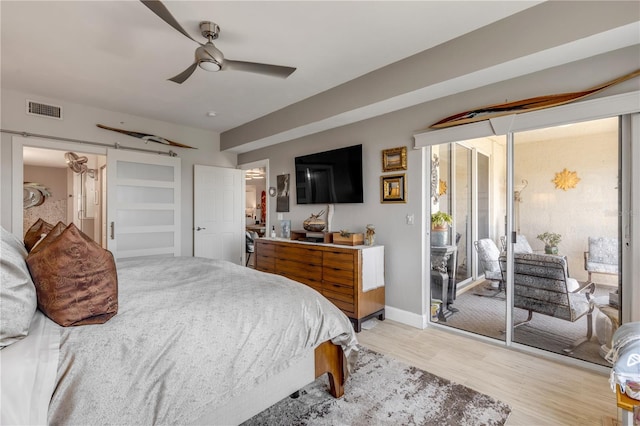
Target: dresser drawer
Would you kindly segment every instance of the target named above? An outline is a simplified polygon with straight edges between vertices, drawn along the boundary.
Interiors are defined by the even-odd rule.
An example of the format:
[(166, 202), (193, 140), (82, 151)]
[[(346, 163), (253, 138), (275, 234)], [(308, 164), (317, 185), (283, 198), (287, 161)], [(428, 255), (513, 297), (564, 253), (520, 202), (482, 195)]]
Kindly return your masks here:
[(258, 254), (271, 257), (275, 257), (276, 253), (276, 246), (272, 243), (260, 241), (259, 239), (255, 241), (255, 250)]
[(320, 267), (322, 266), (322, 251), (304, 247), (299, 247), (279, 246), (277, 249), (277, 258), (286, 260), (295, 261), (303, 263), (317, 265)]
[(324, 290), (331, 291), (331, 292), (344, 294), (353, 297), (354, 293), (354, 288), (353, 283), (349, 285), (340, 284), (329, 282), (324, 279), (322, 285)]
[(323, 287), (323, 289), (322, 293), (324, 296), (333, 300), (338, 300), (343, 302), (348, 303), (353, 305), (355, 302), (353, 296), (348, 294), (334, 292), (329, 290), (325, 287)]
[(354, 257), (355, 253), (331, 252), (325, 252), (323, 255), (323, 267), (333, 269), (338, 269), (342, 270), (353, 271), (354, 267)]
[(312, 288), (318, 292), (318, 293), (322, 294), (322, 285), (320, 282), (314, 281), (304, 280), (307, 282), (301, 281), (299, 281), (306, 285)]
[(303, 278), (307, 278), (320, 284), (322, 280), (322, 266), (317, 264), (309, 263), (287, 259), (277, 258), (275, 261), (275, 266), (276, 270), (279, 274), (288, 276), (289, 277), (294, 276)]
[(275, 258), (258, 254), (256, 257), (256, 269), (262, 271), (271, 273), (275, 273)]
[(324, 267), (323, 272), (323, 280), (326, 282), (330, 282), (347, 286), (354, 287), (354, 275), (353, 271), (329, 268)]
[(335, 305), (346, 314), (349, 316), (349, 315), (353, 316), (355, 312), (354, 306), (353, 303), (344, 302), (344, 301), (337, 299), (333, 298), (329, 295), (325, 295), (325, 297)]
[[(363, 276), (370, 280), (373, 273), (375, 279), (384, 283), (382, 268), (377, 268), (384, 260), (382, 247), (347, 248), (325, 244), (316, 244), (270, 239), (257, 239), (256, 244), (256, 269), (281, 275), (317, 291), (353, 320), (359, 321), (369, 315), (384, 309), (384, 289), (361, 293)], [(380, 259), (370, 254), (379, 254)]]

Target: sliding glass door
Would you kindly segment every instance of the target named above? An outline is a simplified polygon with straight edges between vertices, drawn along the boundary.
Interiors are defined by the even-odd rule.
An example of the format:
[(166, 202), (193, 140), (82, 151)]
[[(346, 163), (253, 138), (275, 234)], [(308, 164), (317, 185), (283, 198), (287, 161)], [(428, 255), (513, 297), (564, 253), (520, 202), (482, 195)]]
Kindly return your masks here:
[(514, 182), (527, 182), (514, 199), (514, 227), (518, 240), (512, 245), (514, 253), (513, 301), (513, 342), (605, 365), (603, 355), (619, 315), (614, 296), (621, 282), (619, 258), (620, 246), (620, 194), (618, 117), (539, 129), (514, 134)]
[(603, 119), (432, 146), (432, 173), (437, 175), (437, 185), (432, 184), (431, 211), (444, 211), (452, 216), (448, 245), (454, 248), (456, 263), (438, 271), (433, 241), (431, 245), (432, 285), (445, 272), (451, 278), (447, 287), (454, 293), (446, 298), (450, 306), (438, 320), (440, 324), (514, 344), (540, 349), (601, 365), (608, 365), (603, 357), (620, 317), (619, 291), (622, 282), (620, 257), (621, 249), (621, 143), (618, 130), (618, 117)]
[[(504, 136), (444, 144), (432, 147), (432, 191), (432, 212), (440, 211), (450, 214), (452, 219), (448, 244), (452, 253), (446, 269), (437, 270), (440, 259), (436, 245), (432, 239), (431, 250), (432, 271), (431, 276), (432, 296), (441, 294), (442, 273), (447, 274), (449, 292), (442, 314), (438, 319), (441, 324), (504, 341), (506, 314), (504, 283), (500, 274), (498, 261), (500, 237), (504, 232), (505, 204), (504, 192), (506, 145)], [(486, 245), (492, 245), (491, 259), (486, 259)], [(487, 267), (493, 270), (493, 275), (484, 275)], [(478, 248), (476, 242), (483, 239), (483, 244)]]

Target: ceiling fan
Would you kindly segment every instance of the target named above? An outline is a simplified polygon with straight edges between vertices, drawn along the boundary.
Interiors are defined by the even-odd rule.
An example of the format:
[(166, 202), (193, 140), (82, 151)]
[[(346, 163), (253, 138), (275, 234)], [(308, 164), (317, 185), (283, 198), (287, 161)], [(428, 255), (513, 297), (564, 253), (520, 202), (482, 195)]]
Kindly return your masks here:
[(297, 69), (290, 67), (226, 59), (221, 51), (215, 47), (212, 41), (218, 38), (220, 32), (220, 28), (217, 24), (207, 21), (200, 22), (200, 29), (202, 36), (209, 40), (204, 44), (200, 43), (190, 36), (171, 14), (161, 1), (157, 0), (139, 0), (164, 21), (185, 36), (200, 45), (195, 52), (195, 62), (181, 73), (169, 79), (171, 81), (180, 84), (188, 79), (198, 66), (207, 71), (233, 70), (257, 73), (267, 75), (283, 78), (286, 78)]

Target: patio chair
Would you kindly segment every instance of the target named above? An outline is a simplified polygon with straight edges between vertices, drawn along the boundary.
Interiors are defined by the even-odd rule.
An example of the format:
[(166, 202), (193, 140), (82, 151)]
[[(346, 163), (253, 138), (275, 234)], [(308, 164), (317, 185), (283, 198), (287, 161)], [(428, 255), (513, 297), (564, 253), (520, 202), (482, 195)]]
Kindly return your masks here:
[(253, 231), (246, 231), (245, 236), (245, 247), (247, 255), (246, 262), (245, 266), (248, 266), (251, 255), (255, 250), (255, 241), (258, 237), (257, 233)]
[[(591, 339), (592, 333), (592, 314), (594, 307), (592, 296), (596, 286), (590, 282), (581, 283), (574, 279), (569, 277), (566, 259), (562, 256), (527, 253), (515, 253), (514, 258), (514, 306), (528, 311), (528, 317), (525, 321), (515, 324), (514, 328), (531, 322), (534, 312), (572, 322), (576, 321), (586, 315), (587, 319), (587, 332), (586, 337), (579, 339), (568, 348), (562, 349), (566, 353), (571, 353), (581, 344)], [(501, 266), (506, 269), (506, 256), (501, 254), (500, 259)]]
[[(514, 253), (534, 253), (525, 235), (519, 233), (516, 237), (516, 242), (514, 246)], [(507, 247), (506, 246), (506, 236), (500, 236), (500, 240), (502, 252), (506, 252)]]
[(480, 267), (484, 272), (485, 279), (498, 282), (498, 289), (497, 294), (504, 290), (504, 284), (501, 266), (499, 261), (500, 251), (494, 241), (488, 238), (487, 238), (474, 241), (474, 245), (478, 254), (478, 261)]
[(594, 237), (589, 237), (588, 242), (588, 251), (584, 253), (584, 267), (588, 274), (588, 281), (592, 282), (592, 273), (618, 275), (619, 271), (618, 266), (619, 255), (618, 238)]

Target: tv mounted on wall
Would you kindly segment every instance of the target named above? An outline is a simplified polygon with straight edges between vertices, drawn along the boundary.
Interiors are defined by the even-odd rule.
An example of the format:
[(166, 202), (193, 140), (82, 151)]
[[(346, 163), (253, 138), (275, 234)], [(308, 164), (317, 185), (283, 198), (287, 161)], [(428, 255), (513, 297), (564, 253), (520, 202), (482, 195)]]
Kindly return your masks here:
[(295, 157), (296, 182), (296, 196), (298, 204), (323, 204), (346, 203), (363, 203), (362, 144), (303, 156)]

